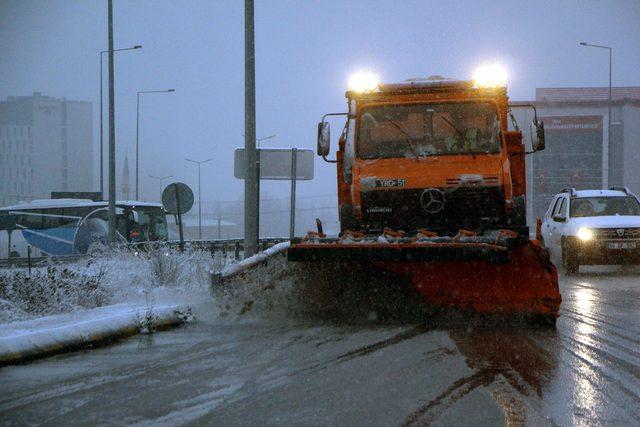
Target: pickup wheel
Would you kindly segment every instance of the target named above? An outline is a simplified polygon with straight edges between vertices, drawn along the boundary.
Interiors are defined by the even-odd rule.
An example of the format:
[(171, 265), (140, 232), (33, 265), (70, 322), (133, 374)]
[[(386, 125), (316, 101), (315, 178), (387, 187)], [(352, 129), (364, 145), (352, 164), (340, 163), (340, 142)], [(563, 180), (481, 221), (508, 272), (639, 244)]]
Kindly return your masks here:
[(571, 276), (577, 274), (579, 270), (579, 260), (578, 256), (574, 250), (573, 251), (569, 244), (566, 240), (563, 240), (562, 247), (562, 264), (566, 275)]

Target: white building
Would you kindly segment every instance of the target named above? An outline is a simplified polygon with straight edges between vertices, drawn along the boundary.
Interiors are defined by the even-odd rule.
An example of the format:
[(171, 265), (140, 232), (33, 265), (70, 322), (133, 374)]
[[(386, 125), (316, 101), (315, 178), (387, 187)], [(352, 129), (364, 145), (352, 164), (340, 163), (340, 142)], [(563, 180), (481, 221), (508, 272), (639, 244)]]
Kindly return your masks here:
[(52, 191), (94, 191), (93, 177), (92, 105), (90, 102), (70, 101), (43, 96), (38, 91), (31, 96), (13, 96), (4, 101), (0, 101), (0, 207), (34, 199), (49, 198)]

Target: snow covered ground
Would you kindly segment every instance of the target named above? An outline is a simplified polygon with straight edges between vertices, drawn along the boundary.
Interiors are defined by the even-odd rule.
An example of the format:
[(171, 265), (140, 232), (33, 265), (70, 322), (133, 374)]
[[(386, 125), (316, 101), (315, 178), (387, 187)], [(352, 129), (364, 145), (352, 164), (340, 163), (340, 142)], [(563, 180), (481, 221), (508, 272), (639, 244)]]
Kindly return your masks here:
[(48, 352), (61, 347), (78, 346), (83, 342), (100, 341), (111, 335), (116, 336), (139, 330), (145, 331), (159, 323), (177, 323), (192, 318), (190, 307), (199, 301), (210, 297), (210, 272), (224, 269), (229, 261), (213, 258), (208, 251), (187, 251), (183, 253), (169, 249), (162, 248), (146, 252), (118, 251), (99, 257), (85, 259), (71, 264), (53, 264), (33, 270), (17, 269), (0, 270), (0, 364), (3, 359), (15, 360), (15, 353), (31, 356), (38, 351)]

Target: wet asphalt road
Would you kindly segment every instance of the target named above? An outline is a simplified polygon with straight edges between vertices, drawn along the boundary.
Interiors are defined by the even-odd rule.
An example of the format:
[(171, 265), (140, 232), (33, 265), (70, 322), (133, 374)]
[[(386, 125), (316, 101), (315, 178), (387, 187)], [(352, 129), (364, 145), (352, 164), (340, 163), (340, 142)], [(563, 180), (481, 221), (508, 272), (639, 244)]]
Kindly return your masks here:
[(133, 338), (109, 347), (73, 353), (0, 370), (0, 425), (132, 424), (279, 425), (303, 424), (394, 425), (453, 424), (575, 424), (640, 425), (640, 272), (594, 268), (576, 277), (560, 277), (563, 305), (556, 329), (523, 325), (456, 325), (432, 327), (420, 324), (348, 326), (307, 324), (295, 321), (246, 318), (227, 320), (202, 318), (199, 322), (171, 331)]

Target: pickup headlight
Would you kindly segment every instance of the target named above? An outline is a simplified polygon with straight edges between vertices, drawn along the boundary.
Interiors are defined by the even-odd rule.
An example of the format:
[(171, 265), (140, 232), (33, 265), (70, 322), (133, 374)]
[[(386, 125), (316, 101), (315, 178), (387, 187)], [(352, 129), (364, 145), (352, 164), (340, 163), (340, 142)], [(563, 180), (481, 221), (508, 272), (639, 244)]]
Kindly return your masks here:
[(584, 227), (582, 227), (577, 230), (577, 237), (581, 240), (585, 242), (591, 240), (594, 236), (593, 231), (588, 228)]

